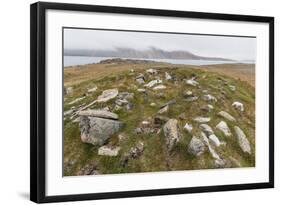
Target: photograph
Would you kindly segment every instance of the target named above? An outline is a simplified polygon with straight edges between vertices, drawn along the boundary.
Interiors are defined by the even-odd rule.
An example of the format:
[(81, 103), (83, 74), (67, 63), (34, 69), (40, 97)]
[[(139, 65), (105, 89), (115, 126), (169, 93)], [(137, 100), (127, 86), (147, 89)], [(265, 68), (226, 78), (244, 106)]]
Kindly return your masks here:
[(255, 75), (256, 51), (256, 36), (239, 36), (192, 33), (179, 33), (148, 31), (120, 30), (95, 28), (86, 28), (62, 27), (63, 91), (63, 111), (62, 115), (63, 123), (63, 176), (72, 176), (182, 171), (190, 171), (237, 168), (242, 169), (255, 167)]

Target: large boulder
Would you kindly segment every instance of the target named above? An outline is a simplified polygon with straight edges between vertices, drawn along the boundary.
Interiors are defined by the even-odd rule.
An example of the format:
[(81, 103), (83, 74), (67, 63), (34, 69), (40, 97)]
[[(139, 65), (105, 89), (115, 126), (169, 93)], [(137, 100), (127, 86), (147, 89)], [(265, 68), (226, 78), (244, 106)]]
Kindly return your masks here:
[(238, 141), (239, 145), (243, 152), (250, 154), (251, 154), (251, 149), (250, 144), (246, 136), (242, 130), (237, 126), (234, 126), (234, 130), (236, 134)]
[(166, 138), (166, 145), (169, 151), (176, 145), (180, 138), (179, 128), (178, 127), (178, 123), (176, 119), (169, 119), (165, 124), (163, 127), (164, 134)]
[(106, 143), (107, 140), (114, 134), (118, 132), (121, 128), (123, 123), (118, 120), (118, 116), (116, 114), (105, 111), (99, 110), (91, 110), (89, 111), (85, 110), (87, 111), (82, 111), (79, 113), (80, 119), (80, 124), (81, 140), (86, 143), (90, 143), (94, 145), (98, 145), (100, 146)]

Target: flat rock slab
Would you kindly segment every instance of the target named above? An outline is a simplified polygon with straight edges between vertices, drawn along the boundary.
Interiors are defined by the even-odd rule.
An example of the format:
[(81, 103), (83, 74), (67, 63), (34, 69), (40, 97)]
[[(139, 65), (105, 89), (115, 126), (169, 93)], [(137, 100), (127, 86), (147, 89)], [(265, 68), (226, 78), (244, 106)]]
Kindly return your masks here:
[(116, 133), (122, 128), (123, 124), (123, 123), (117, 120), (108, 119), (96, 117), (92, 117), (83, 115), (81, 116), (80, 117), (80, 122), (79, 127), (80, 125), (81, 138), (82, 142), (88, 143), (99, 146), (104, 145), (111, 136)]
[(91, 110), (80, 111), (79, 114), (81, 116), (96, 117), (108, 119), (118, 120), (118, 115), (114, 113), (104, 110), (91, 109)]
[(224, 111), (221, 111), (217, 114), (220, 116), (230, 121), (234, 122), (237, 120), (235, 118), (228, 113)]
[(101, 147), (98, 149), (98, 155), (107, 156), (117, 156), (119, 152), (120, 148), (121, 147), (111, 147), (106, 145)]
[(104, 90), (100, 96), (99, 95), (96, 101), (97, 102), (106, 102), (116, 97), (117, 97), (118, 93), (118, 89), (107, 89), (109, 90)]
[(239, 145), (243, 152), (250, 154), (251, 154), (251, 149), (250, 144), (246, 136), (242, 130), (237, 126), (234, 126), (234, 130), (236, 134), (238, 141)]
[(210, 121), (212, 119), (208, 117), (196, 117), (192, 120), (200, 123), (205, 123)]

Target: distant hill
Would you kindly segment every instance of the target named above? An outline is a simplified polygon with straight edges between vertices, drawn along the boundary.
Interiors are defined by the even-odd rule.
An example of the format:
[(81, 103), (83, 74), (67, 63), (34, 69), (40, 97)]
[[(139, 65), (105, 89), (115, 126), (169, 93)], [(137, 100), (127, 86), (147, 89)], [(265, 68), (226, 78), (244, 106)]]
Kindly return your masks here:
[(128, 48), (117, 48), (113, 50), (98, 50), (90, 49), (92, 50), (80, 49), (65, 49), (64, 51), (64, 55), (67, 56), (83, 56), (104, 57), (109, 57), (130, 58), (136, 58), (157, 59), (178, 59), (199, 60), (213, 60), (234, 61), (231, 59), (222, 58), (214, 57), (207, 57), (196, 55), (190, 52), (186, 51), (179, 50), (171, 51), (167, 51), (153, 47), (150, 48), (145, 50), (139, 50)]

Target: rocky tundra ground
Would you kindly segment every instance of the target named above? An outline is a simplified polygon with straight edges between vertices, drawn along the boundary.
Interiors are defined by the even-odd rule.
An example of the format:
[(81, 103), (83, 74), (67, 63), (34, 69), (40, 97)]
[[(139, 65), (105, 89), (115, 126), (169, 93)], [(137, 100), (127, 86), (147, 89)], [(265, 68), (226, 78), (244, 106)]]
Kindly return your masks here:
[[(64, 176), (107, 174), (166, 171), (253, 167), (255, 166), (255, 106), (254, 65), (249, 65), (243, 70), (244, 65), (225, 65), (226, 73), (222, 64), (208, 69), (208, 66), (197, 66), (177, 65), (145, 61), (123, 60), (119, 59), (81, 66), (69, 67), (64, 69)], [(253, 70), (248, 72), (249, 67)], [(239, 75), (240, 70), (244, 71)], [(234, 72), (239, 67), (238, 72)]]

